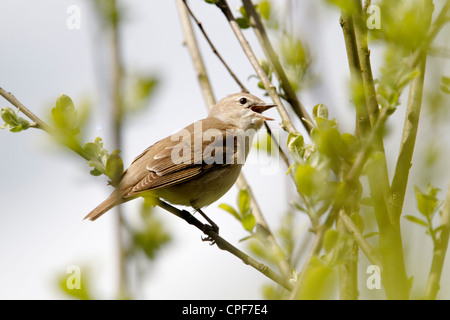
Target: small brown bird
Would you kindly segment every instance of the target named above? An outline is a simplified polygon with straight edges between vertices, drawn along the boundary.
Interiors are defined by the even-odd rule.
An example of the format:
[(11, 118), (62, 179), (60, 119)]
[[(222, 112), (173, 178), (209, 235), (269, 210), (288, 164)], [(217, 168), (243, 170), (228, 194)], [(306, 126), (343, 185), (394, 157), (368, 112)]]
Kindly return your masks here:
[(178, 132), (155, 143), (134, 159), (128, 169), (123, 172), (120, 183), (109, 197), (87, 215), (84, 219), (95, 220), (115, 206), (141, 196), (148, 197), (160, 198), (177, 205), (190, 206), (204, 215), (200, 209), (211, 204), (223, 196), (235, 183), (248, 154), (254, 134), (262, 125), (265, 120), (273, 120), (260, 114), (275, 105), (266, 103), (255, 96), (245, 93), (236, 93), (228, 96), (213, 106), (207, 118), (197, 121)]

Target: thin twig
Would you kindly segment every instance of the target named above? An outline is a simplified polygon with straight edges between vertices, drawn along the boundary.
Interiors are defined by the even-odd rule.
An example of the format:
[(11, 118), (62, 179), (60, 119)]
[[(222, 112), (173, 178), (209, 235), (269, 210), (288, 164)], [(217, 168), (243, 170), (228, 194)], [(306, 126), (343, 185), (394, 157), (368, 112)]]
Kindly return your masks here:
[(279, 81), (286, 95), (286, 98), (309, 134), (312, 129), (312, 125), (313, 121), (300, 101), (291, 85), (276, 53), (269, 39), (264, 26), (253, 4), (250, 0), (243, 0), (244, 7), (250, 19), (250, 23), (252, 26), (254, 31), (269, 62), (273, 67), (275, 74)]
[(19, 101), (16, 98), (12, 93), (6, 91), (2, 88), (0, 86), (0, 95), (4, 97), (4, 98), (35, 123), (35, 128), (41, 129), (47, 132), (48, 133), (53, 134), (56, 132), (51, 127), (33, 113), (27, 108)]
[(15, 107), (29, 118), (30, 120), (34, 121), (33, 127), (36, 128), (41, 129), (48, 133), (56, 139), (61, 142), (67, 147), (82, 157), (87, 161), (94, 162), (100, 166), (104, 165), (96, 158), (85, 152), (84, 150), (75, 139), (71, 138), (68, 143), (67, 139), (62, 138), (60, 133), (45, 122), (37, 116), (22, 104), (12, 93), (8, 92), (1, 88), (0, 89), (0, 95), (2, 96)]
[(198, 20), (190, 9), (186, 1), (187, 0), (183, 0), (184, 3), (186, 8), (187, 9), (189, 14), (194, 20), (198, 26), (200, 30), (204, 36), (206, 40), (212, 49), (214, 53), (219, 59), (236, 82), (240, 87), (242, 92), (249, 92), (234, 73), (231, 69), (226, 63), (220, 54), (215, 47), (205, 31), (201, 22)]
[(265, 89), (273, 101), (277, 105), (277, 109), (282, 119), (282, 124), (285, 129), (290, 133), (297, 132), (295, 127), (277, 92), (274, 86), (269, 79), (259, 62), (250, 45), (247, 40), (243, 34), (241, 29), (235, 19), (230, 9), (226, 0), (218, 0), (216, 4), (221, 10), (225, 16), (229, 23), (237, 39), (257, 74), (263, 84)]
[(428, 279), (425, 294), (425, 299), (436, 299), (436, 297), (440, 287), (440, 280), (443, 267), (448, 246), (449, 239), (450, 235), (450, 187), (448, 187), (445, 203), (442, 211), (441, 220), (441, 224), (442, 228), (438, 236), (433, 252), (433, 258)]

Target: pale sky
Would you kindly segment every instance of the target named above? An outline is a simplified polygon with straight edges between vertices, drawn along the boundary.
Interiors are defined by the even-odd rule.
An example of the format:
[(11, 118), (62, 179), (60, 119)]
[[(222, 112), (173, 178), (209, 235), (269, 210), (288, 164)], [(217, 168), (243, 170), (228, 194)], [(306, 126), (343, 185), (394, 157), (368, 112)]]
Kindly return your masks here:
[[(57, 278), (65, 275), (68, 267), (75, 265), (80, 267), (83, 275), (88, 274), (95, 299), (115, 298), (117, 279), (114, 211), (93, 222), (82, 221), (83, 217), (112, 192), (104, 177), (94, 177), (89, 174), (90, 169), (82, 158), (62, 150), (42, 131), (30, 130), (16, 134), (2, 129), (0, 133), (1, 158), (0, 200), (0, 299), (57, 299), (67, 297), (58, 289)], [(49, 119), (49, 110), (61, 93), (69, 95), (77, 106), (85, 96), (94, 97), (95, 108), (86, 141), (93, 141), (98, 135), (103, 138), (106, 148), (111, 151), (111, 139), (108, 134), (108, 118), (105, 114), (104, 98), (98, 96), (99, 86), (108, 76), (107, 39), (102, 39), (87, 1), (50, 1), (3, 0), (0, 15), (0, 87), (12, 92), (22, 103), (43, 119)], [(160, 84), (146, 111), (138, 116), (131, 116), (125, 121), (122, 156), (125, 166), (146, 147), (206, 115), (206, 109), (187, 50), (184, 46), (175, 1), (147, 1), (129, 0), (122, 2), (128, 18), (122, 34), (124, 61), (127, 70), (152, 73), (160, 77)], [(149, 268), (145, 282), (136, 298), (163, 299), (261, 299), (261, 287), (271, 281), (231, 255), (201, 241), (201, 232), (168, 213), (159, 209), (158, 214), (171, 234), (172, 241)], [(353, 112), (347, 96), (348, 72), (345, 49), (339, 24), (339, 11), (318, 1), (300, 1), (301, 10), (294, 25), (296, 31), (310, 46), (314, 71), (318, 76), (318, 83), (300, 97), (309, 110), (318, 102), (329, 106), (330, 116), (337, 119), (343, 131), (353, 132)], [(265, 171), (261, 164), (265, 159), (253, 153), (243, 170), (271, 227), (275, 230), (293, 193), (291, 181), (285, 177), (286, 168), (282, 162)], [(249, 76), (254, 74), (220, 10), (201, 1), (190, 1), (197, 16), (227, 62), (253, 94), (262, 96), (263, 92), (257, 88), (257, 81)], [(233, 189), (205, 211), (220, 227), (221, 236), (248, 253), (247, 245), (237, 242), (247, 234), (233, 217), (217, 207), (222, 202), (235, 205), (237, 189)], [(198, 38), (217, 99), (240, 90), (197, 32)], [(79, 6), (81, 15), (80, 30), (67, 28), (68, 8), (72, 5)], [(387, 145), (397, 147), (405, 110), (399, 110), (393, 118), (400, 125), (391, 127), (394, 138)], [(128, 221), (132, 224), (137, 221), (135, 209), (138, 201), (123, 205)], [(250, 29), (244, 31), (258, 55), (263, 56)], [(299, 217), (299, 232), (309, 232), (305, 217)], [(448, 179), (448, 172), (436, 185), (445, 190)], [(281, 120), (274, 110), (267, 115), (277, 119), (271, 126), (276, 127)], [(235, 9), (241, 2), (230, 0), (230, 6)], [(409, 242), (423, 249), (423, 241)], [(0, 97), (0, 107), (11, 106)], [(374, 60), (374, 70), (380, 65)], [(446, 60), (442, 67), (450, 68)], [(419, 230), (420, 237), (424, 237), (423, 230)]]

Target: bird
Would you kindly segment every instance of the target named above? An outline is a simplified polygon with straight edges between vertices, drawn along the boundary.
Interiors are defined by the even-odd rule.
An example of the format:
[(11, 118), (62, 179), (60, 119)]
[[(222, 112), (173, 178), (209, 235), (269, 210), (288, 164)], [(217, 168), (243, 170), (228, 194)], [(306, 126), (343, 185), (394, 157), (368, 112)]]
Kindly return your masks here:
[(237, 93), (226, 96), (211, 108), (207, 117), (191, 124), (178, 132), (158, 141), (146, 149), (132, 161), (130, 165), (122, 174), (119, 182), (110, 196), (83, 218), (94, 221), (114, 207), (139, 197), (150, 197), (162, 199), (174, 205), (179, 205), (191, 207), (202, 214), (214, 228), (218, 230), (217, 225), (203, 213), (201, 209), (213, 203), (223, 196), (235, 183), (247, 158), (252, 140), (256, 132), (264, 122), (274, 120), (261, 114), (265, 111), (276, 106), (248, 93)]

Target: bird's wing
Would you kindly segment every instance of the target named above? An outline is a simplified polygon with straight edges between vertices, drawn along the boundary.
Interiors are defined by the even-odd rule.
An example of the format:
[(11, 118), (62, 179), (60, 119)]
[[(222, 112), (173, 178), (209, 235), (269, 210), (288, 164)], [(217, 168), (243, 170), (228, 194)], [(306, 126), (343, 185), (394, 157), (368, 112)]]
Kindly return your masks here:
[[(187, 127), (176, 134), (159, 141), (145, 150), (142, 154), (137, 156), (125, 173), (120, 184), (123, 198), (133, 197), (143, 192), (177, 184), (193, 179), (198, 178), (208, 172), (217, 168), (235, 163), (235, 153), (236, 144), (232, 136), (233, 144), (226, 142), (226, 131), (229, 127), (220, 120), (208, 118), (200, 121), (203, 127), (214, 128), (209, 137), (203, 136), (203, 140), (207, 140), (202, 143), (202, 138), (195, 137), (194, 128), (194, 124)], [(197, 145), (193, 143), (193, 139), (200, 139)]]

